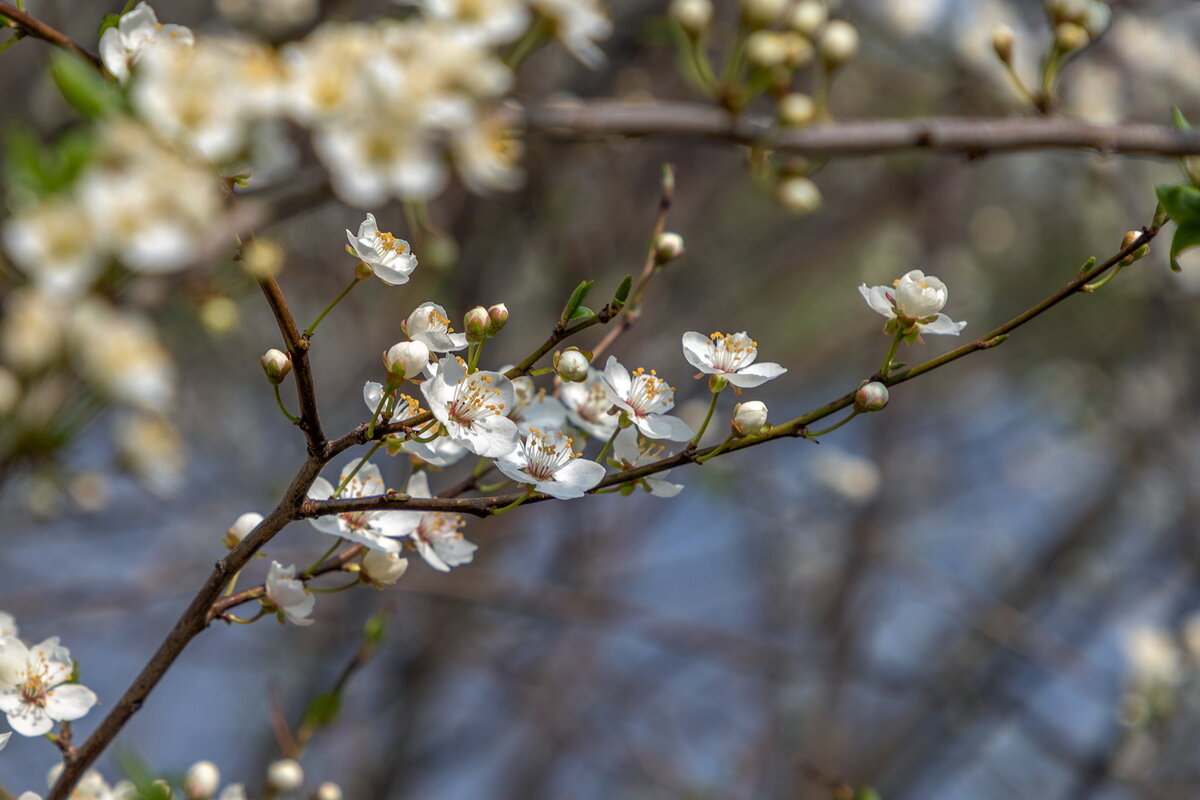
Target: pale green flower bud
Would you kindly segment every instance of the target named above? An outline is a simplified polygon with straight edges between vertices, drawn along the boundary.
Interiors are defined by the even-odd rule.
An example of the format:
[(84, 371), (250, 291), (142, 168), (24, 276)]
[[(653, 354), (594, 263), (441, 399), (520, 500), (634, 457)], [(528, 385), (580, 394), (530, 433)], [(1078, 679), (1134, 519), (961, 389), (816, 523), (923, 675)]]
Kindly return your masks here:
[(491, 306), (487, 310), (489, 321), (487, 336), (495, 336), (502, 329), (507, 322), (509, 317), (509, 313), (505, 304), (502, 303)]
[(855, 410), (861, 412), (872, 412), (882, 410), (889, 402), (889, 390), (882, 382), (872, 381), (859, 388), (855, 395), (854, 404)]
[(567, 382), (581, 382), (587, 379), (589, 372), (589, 358), (577, 348), (570, 347), (561, 351), (555, 352), (553, 359), (554, 369), (559, 378)]
[(299, 763), (292, 759), (281, 759), (270, 764), (267, 773), (267, 782), (270, 787), (280, 792), (293, 792), (298, 790), (302, 787), (304, 779), (303, 771)]
[(810, 40), (800, 34), (793, 32), (786, 32), (781, 35), (785, 53), (784, 64), (793, 69), (800, 69), (807, 66), (814, 60), (815, 50)]
[(992, 46), (997, 56), (1003, 64), (1011, 64), (1012, 55), (1015, 41), (1015, 32), (1011, 27), (1005, 24), (1000, 24), (995, 27), (992, 32)]
[(816, 116), (816, 106), (812, 97), (803, 93), (795, 92), (785, 95), (779, 102), (779, 120), (782, 125), (796, 127), (806, 125), (812, 122)]
[(192, 765), (188, 770), (184, 778), (183, 785), (184, 795), (187, 800), (208, 800), (216, 794), (220, 781), (219, 769), (211, 761), (199, 761)]
[(762, 401), (748, 401), (735, 405), (732, 423), (733, 431), (743, 436), (759, 434), (767, 424), (768, 408)]
[(655, 257), (659, 264), (664, 264), (681, 257), (685, 252), (685, 245), (683, 237), (677, 233), (668, 231), (658, 234), (654, 242)]
[(821, 53), (827, 68), (832, 71), (838, 68), (850, 60), (856, 55), (859, 44), (859, 36), (857, 30), (849, 23), (843, 20), (832, 20), (826, 24), (820, 36), (819, 45)]
[(491, 321), (487, 309), (478, 306), (469, 310), (464, 317), (464, 329), (469, 341), (477, 343), (483, 341), (487, 338)]
[(711, 21), (713, 14), (713, 6), (711, 0), (672, 0), (669, 10), (670, 17), (683, 28), (685, 32), (694, 38), (698, 38), (705, 33)]
[[(1119, 265), (1123, 267), (1128, 266), (1149, 254), (1149, 244), (1144, 244), (1120, 261)], [(1122, 242), (1121, 249), (1123, 250), (1134, 244), (1142, 235), (1140, 231), (1128, 231), (1124, 237)]]
[(778, 202), (789, 211), (799, 214), (808, 214), (817, 210), (821, 204), (821, 195), (819, 189), (810, 179), (800, 176), (793, 176), (783, 180), (777, 185), (775, 194)]
[(265, 374), (271, 383), (278, 385), (286, 378), (292, 367), (292, 360), (288, 354), (273, 347), (261, 356), (260, 361)]

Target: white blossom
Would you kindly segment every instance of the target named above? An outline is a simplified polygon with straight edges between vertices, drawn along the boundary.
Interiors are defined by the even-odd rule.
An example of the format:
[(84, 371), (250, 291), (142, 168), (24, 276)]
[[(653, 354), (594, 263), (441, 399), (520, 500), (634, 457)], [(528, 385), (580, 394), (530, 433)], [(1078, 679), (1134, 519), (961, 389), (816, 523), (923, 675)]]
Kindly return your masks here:
[[(613, 443), (613, 456), (619, 463), (622, 470), (635, 468), (658, 461), (665, 457), (664, 447), (652, 445), (644, 446), (640, 444), (637, 430), (631, 426), (620, 431)], [(652, 495), (667, 498), (677, 496), (685, 486), (667, 481), (670, 470), (642, 478), (646, 488)]]
[(572, 439), (559, 431), (542, 431), (533, 427), (514, 452), (497, 459), (496, 466), (501, 472), (518, 483), (533, 485), (536, 490), (559, 499), (569, 499), (581, 497), (603, 479), (606, 471), (602, 465), (582, 458), (574, 449)]
[(374, 550), (366, 550), (361, 563), (361, 576), (368, 582), (374, 585), (379, 586), (394, 584), (406, 571), (408, 567), (408, 561), (395, 553), (385, 553)]
[(128, 413), (119, 416), (114, 424), (115, 435), (123, 463), (154, 493), (164, 497), (172, 495), (182, 487), (185, 467), (185, 453), (182, 439), (168, 418), (155, 413)]
[(14, 617), (10, 614), (6, 612), (0, 611), (0, 639), (11, 637), (16, 638), (19, 634), (19, 630)]
[(346, 231), (347, 239), (358, 257), (370, 266), (377, 277), (389, 285), (400, 285), (406, 283), (417, 266), (417, 261), (408, 242), (397, 238), (390, 233), (379, 230), (374, 214), (368, 213), (364, 221), (360, 224), (357, 235), (348, 230)]
[(30, 648), (18, 639), (10, 637), (0, 639), (0, 708), (6, 715), (9, 726), (16, 732), (27, 737), (40, 736), (50, 732), (56, 721), (72, 721), (84, 717), (97, 701), (96, 695), (84, 686), (70, 682), (74, 666), (68, 650), (60, 645), (56, 636)]
[(906, 328), (915, 324), (920, 333), (958, 335), (967, 323), (953, 321), (941, 311), (948, 299), (948, 291), (944, 283), (934, 276), (926, 276), (921, 270), (911, 270), (895, 282), (893, 287), (882, 286), (868, 287), (863, 283), (858, 290), (872, 310), (892, 320), (897, 320)]
[(674, 389), (652, 371), (648, 372), (643, 368), (637, 368), (632, 374), (611, 355), (606, 363), (602, 379), (610, 402), (628, 415), (630, 419), (646, 437), (654, 439), (668, 439), (672, 441), (687, 441), (694, 433), (684, 421), (666, 413), (674, 407)]
[(613, 403), (605, 389), (602, 373), (593, 368), (589, 368), (586, 380), (582, 382), (564, 384), (560, 389), (560, 400), (566, 408), (568, 417), (571, 423), (597, 439), (607, 440), (615, 432), (618, 422), (618, 415), (608, 413), (613, 407)]
[(531, 7), (550, 23), (553, 34), (580, 62), (592, 69), (598, 69), (605, 64), (605, 56), (595, 42), (610, 35), (612, 30), (612, 23), (603, 12), (601, 5), (595, 0), (529, 0)]
[[(406, 515), (411, 538), (418, 552), (429, 565), (438, 571), (447, 572), (450, 568), (472, 562), (477, 546), (462, 535), (461, 530), (466, 522), (461, 515), (435, 511), (406, 511), (397, 513)], [(407, 484), (406, 494), (413, 498), (426, 499), (432, 497), (426, 472), (413, 473)]]
[[(385, 552), (398, 552), (400, 548), (394, 537), (406, 536), (409, 531), (401, 512), (382, 511), (358, 511), (315, 517), (309, 520), (318, 530), (362, 544), (367, 547)], [(386, 489), (378, 467), (368, 462), (359, 466), (361, 459), (353, 458), (343, 468), (339, 482), (347, 481), (347, 476), (358, 468), (353, 478), (349, 479), (339, 498), (348, 499), (383, 495)], [(309, 499), (320, 501), (332, 499), (335, 487), (319, 476), (313, 483), (308, 492)]]
[(193, 764), (186, 772), (183, 782), (183, 789), (186, 800), (207, 800), (215, 795), (219, 787), (220, 775), (218, 768), (210, 761), (203, 760)]
[(313, 624), (314, 620), (308, 618), (313, 610), (316, 598), (308, 590), (302, 581), (295, 579), (296, 569), (294, 565), (284, 568), (278, 561), (272, 561), (265, 583), (266, 598), (295, 625), (306, 626)]
[(1, 232), (4, 246), (14, 261), (29, 277), (34, 286), (50, 294), (78, 295), (89, 288), (100, 271), (102, 250), (99, 239), (84, 211), (72, 196), (61, 196), (43, 202), (6, 220)]
[(430, 351), (437, 353), (445, 353), (461, 350), (467, 347), (468, 343), (466, 333), (454, 333), (445, 309), (434, 302), (424, 302), (411, 312), (402, 327), (405, 332), (412, 340), (421, 342), (427, 346)]
[(430, 353), (428, 348), (424, 343), (416, 341), (404, 341), (394, 345), (386, 351), (383, 357), (385, 368), (398, 379), (413, 379), (420, 375), (428, 365)]
[(105, 30), (99, 41), (99, 53), (105, 68), (122, 83), (128, 82), (131, 67), (136, 64), (142, 55), (162, 44), (191, 46), (194, 39), (192, 31), (184, 26), (159, 23), (152, 8), (141, 1), (134, 9), (120, 18), (117, 26)]
[(113, 400), (150, 412), (165, 412), (174, 394), (175, 370), (168, 353), (158, 340), (155, 327), (147, 318), (129, 311), (120, 310), (98, 299), (89, 299), (74, 307), (69, 321), (73, 345), (71, 349), (81, 373), (99, 390)]
[(521, 376), (512, 380), (515, 400), (508, 417), (518, 424), (519, 433), (526, 436), (532, 427), (557, 430), (563, 428), (566, 423), (567, 411), (561, 402), (534, 384), (533, 380), (527, 376)]
[(685, 359), (702, 373), (721, 376), (727, 379), (730, 384), (740, 388), (754, 388), (787, 372), (785, 368), (774, 362), (754, 363), (757, 355), (757, 345), (744, 331), (735, 334), (713, 333), (707, 337), (697, 332), (688, 332), (683, 335), (682, 342)]
[(433, 378), (421, 384), (421, 390), (433, 414), (444, 427), (451, 438), (475, 454), (494, 459), (516, 450), (519, 437), (517, 425), (507, 417), (515, 402), (515, 390), (510, 380), (498, 372), (478, 371), (467, 376), (465, 366), (458, 358), (447, 358), (442, 360)]
[(529, 27), (530, 17), (526, 0), (418, 0), (418, 3), (431, 18), (452, 23), (454, 27), (460, 34), (485, 45), (506, 44), (518, 38)]
[(264, 520), (263, 515), (255, 512), (248, 512), (239, 516), (234, 523), (228, 530), (228, 534), (235, 543), (239, 543)]

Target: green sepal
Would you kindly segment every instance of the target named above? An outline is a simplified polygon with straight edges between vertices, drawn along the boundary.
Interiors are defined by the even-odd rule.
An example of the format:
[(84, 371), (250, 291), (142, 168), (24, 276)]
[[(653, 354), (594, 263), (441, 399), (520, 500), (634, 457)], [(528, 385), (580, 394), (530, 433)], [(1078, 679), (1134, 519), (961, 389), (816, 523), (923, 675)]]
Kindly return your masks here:
[(119, 14), (105, 14), (102, 19), (96, 36), (100, 37), (103, 36), (104, 32), (109, 29), (118, 27), (121, 16)]
[(580, 307), (583, 301), (594, 284), (593, 280), (585, 280), (578, 285), (572, 293), (560, 316), (560, 321), (564, 323), (576, 317), (576, 312)]
[(377, 647), (382, 641), (386, 632), (388, 619), (390, 615), (385, 610), (380, 612), (368, 618), (364, 626), (363, 637), (364, 635), (364, 646), (371, 648)]
[(51, 54), (50, 74), (63, 97), (81, 115), (90, 119), (98, 118), (128, 110), (121, 90), (113, 83), (105, 79), (89, 64), (75, 54), (59, 50)]

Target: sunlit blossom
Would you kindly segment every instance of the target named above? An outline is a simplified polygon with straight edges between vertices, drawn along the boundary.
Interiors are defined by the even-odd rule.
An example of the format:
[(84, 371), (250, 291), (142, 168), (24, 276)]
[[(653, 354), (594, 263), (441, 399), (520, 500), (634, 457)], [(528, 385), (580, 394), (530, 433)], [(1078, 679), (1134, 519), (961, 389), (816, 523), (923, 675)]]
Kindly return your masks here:
[[(631, 426), (622, 430), (614, 440), (612, 454), (623, 470), (635, 468), (661, 460), (667, 455), (663, 447), (655, 445), (644, 445), (640, 443), (637, 430)], [(641, 480), (649, 493), (655, 496), (667, 498), (676, 496), (685, 488), (683, 484), (677, 484), (666, 480), (671, 470), (667, 470), (656, 474), (647, 476)]]
[(594, 368), (588, 368), (586, 381), (563, 384), (559, 393), (560, 399), (567, 410), (568, 418), (572, 424), (595, 438), (605, 440), (611, 436), (616, 429), (618, 422), (618, 415), (609, 413), (613, 407), (613, 403), (605, 389), (602, 374)]
[[(472, 561), (477, 545), (467, 540), (460, 532), (466, 522), (461, 515), (434, 511), (403, 511), (398, 513), (405, 516), (405, 525), (409, 528), (412, 541), (421, 557), (433, 568), (443, 572)], [(411, 498), (427, 499), (432, 497), (426, 472), (421, 471), (412, 475), (407, 484), (406, 492)]]
[[(367, 547), (385, 552), (398, 552), (400, 547), (395, 537), (407, 535), (409, 531), (400, 512), (379, 510), (375, 511), (358, 511), (315, 517), (309, 520), (318, 530), (362, 544)], [(383, 495), (387, 489), (377, 466), (368, 462), (360, 465), (361, 458), (352, 458), (343, 468), (339, 481), (346, 484), (338, 498), (347, 499)], [(317, 477), (308, 491), (308, 499), (320, 501), (331, 499), (336, 488), (322, 477)]]
[(406, 283), (417, 266), (417, 261), (407, 241), (396, 237), (390, 233), (379, 230), (374, 214), (369, 213), (360, 225), (356, 235), (347, 229), (346, 234), (349, 242), (359, 259), (371, 266), (374, 273), (384, 282), (391, 285), (400, 285)]
[(516, 450), (519, 437), (517, 424), (507, 417), (514, 404), (515, 392), (510, 380), (498, 372), (480, 371), (467, 375), (465, 366), (459, 359), (452, 357), (441, 361), (434, 377), (420, 385), (432, 413), (444, 427), (451, 438), (475, 454), (494, 459)]
[(99, 54), (106, 69), (123, 84), (128, 81), (131, 67), (137, 63), (141, 56), (162, 44), (192, 46), (194, 38), (191, 30), (181, 25), (159, 23), (153, 9), (144, 2), (140, 2), (134, 9), (120, 18), (117, 26), (109, 28), (101, 35), (99, 43)]
[(716, 332), (706, 336), (697, 332), (688, 332), (683, 335), (682, 343), (685, 359), (702, 373), (724, 377), (733, 386), (744, 388), (756, 387), (787, 372), (785, 368), (774, 362), (754, 363), (757, 356), (757, 344), (744, 331), (733, 334)]
[(646, 437), (654, 439), (668, 439), (674, 441), (685, 441), (693, 437), (693, 432), (687, 424), (677, 417), (667, 414), (674, 406), (674, 389), (652, 370), (648, 372), (643, 368), (636, 369), (632, 374), (611, 355), (606, 364), (602, 379), (609, 401), (627, 414), (629, 418)]
[(85, 716), (97, 700), (96, 695), (84, 686), (70, 682), (74, 666), (68, 650), (60, 645), (56, 636), (30, 648), (14, 637), (0, 638), (0, 710), (5, 713), (9, 725), (15, 732), (28, 737), (41, 736), (51, 731), (56, 721), (73, 721)]
[(543, 431), (532, 427), (515, 451), (497, 460), (496, 465), (501, 472), (518, 483), (532, 484), (535, 490), (559, 499), (568, 499), (581, 497), (600, 482), (606, 473), (604, 467), (598, 463), (581, 458), (574, 448), (572, 439), (559, 431)]
[(911, 270), (895, 282), (893, 287), (883, 286), (868, 287), (863, 283), (858, 290), (871, 309), (891, 320), (895, 320), (899, 330), (906, 331), (914, 326), (920, 333), (958, 335), (967, 323), (954, 321), (940, 312), (948, 300), (948, 291), (944, 283), (934, 276), (926, 276), (921, 270)]
[(431, 352), (444, 353), (461, 350), (467, 347), (468, 343), (466, 334), (454, 332), (445, 308), (433, 302), (424, 302), (412, 311), (402, 326), (406, 334), (412, 339), (426, 345)]
[(315, 606), (315, 596), (310, 593), (302, 581), (295, 579), (296, 569), (294, 565), (284, 568), (278, 561), (272, 561), (265, 583), (266, 597), (278, 611), (284, 614), (288, 620), (297, 625), (306, 626), (313, 624), (314, 620), (308, 618)]

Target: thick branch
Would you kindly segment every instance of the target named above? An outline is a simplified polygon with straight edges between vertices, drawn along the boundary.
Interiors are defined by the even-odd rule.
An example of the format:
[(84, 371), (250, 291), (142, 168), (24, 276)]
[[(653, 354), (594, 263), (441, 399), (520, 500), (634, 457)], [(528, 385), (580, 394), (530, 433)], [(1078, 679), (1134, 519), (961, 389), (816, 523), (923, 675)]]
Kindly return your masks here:
[(56, 46), (76, 53), (98, 68), (102, 67), (100, 57), (84, 48), (64, 34), (35, 18), (7, 3), (0, 2), (0, 15), (7, 17), (21, 34), (48, 42)]
[(308, 340), (300, 332), (280, 288), (273, 275), (268, 274), (259, 279), (259, 284), (270, 306), (293, 363), (293, 373), (300, 407), (300, 425), (306, 437), (310, 456), (324, 458), (327, 444), (319, 417), (315, 394), (315, 387), (308, 358)]
[(569, 141), (610, 136), (699, 139), (764, 145), (783, 152), (811, 155), (860, 156), (908, 150), (927, 150), (971, 155), (1039, 149), (1090, 149), (1106, 153), (1176, 156), (1200, 153), (1200, 131), (1183, 132), (1162, 125), (1138, 124), (1101, 125), (1063, 117), (963, 118), (936, 118), (822, 123), (804, 128), (774, 129), (766, 117), (733, 117), (717, 107), (698, 103), (668, 102), (637, 104), (608, 99), (581, 103), (548, 105), (529, 110), (513, 122), (545, 137)]

